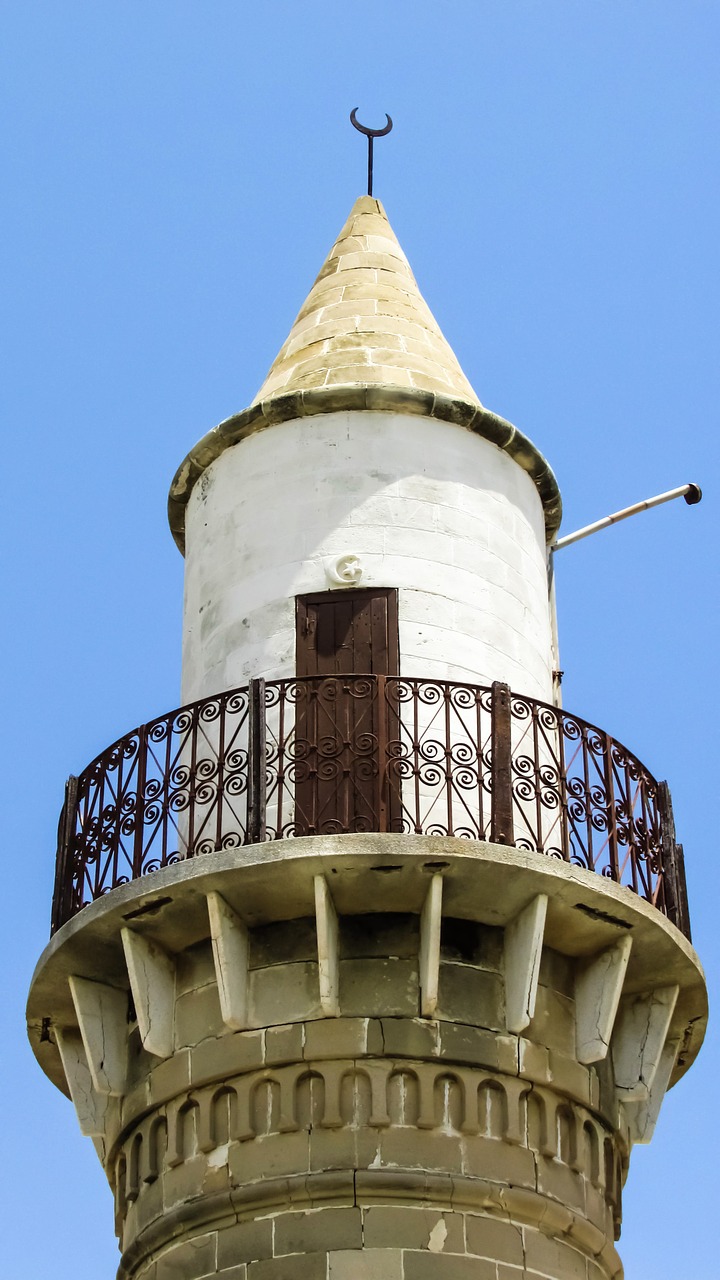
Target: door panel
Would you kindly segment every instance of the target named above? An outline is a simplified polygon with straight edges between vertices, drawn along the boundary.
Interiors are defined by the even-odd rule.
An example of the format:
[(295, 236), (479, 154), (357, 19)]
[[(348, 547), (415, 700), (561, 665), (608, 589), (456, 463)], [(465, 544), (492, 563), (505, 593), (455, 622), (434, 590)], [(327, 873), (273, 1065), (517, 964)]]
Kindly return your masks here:
[[(388, 789), (386, 774), (386, 745), (396, 719), (387, 700), (384, 677), (399, 675), (397, 590), (384, 589), (316, 594), (297, 598), (296, 667), (298, 677), (315, 677), (299, 684), (296, 713), (296, 746), (297, 760), (295, 795), (297, 831), (304, 834), (392, 830), (392, 820), (400, 813), (398, 784)], [(371, 674), (379, 679), (362, 679)]]
[(347, 592), (339, 591), (297, 597), (296, 675), (376, 674), (397, 676), (399, 671), (397, 590), (392, 589)]

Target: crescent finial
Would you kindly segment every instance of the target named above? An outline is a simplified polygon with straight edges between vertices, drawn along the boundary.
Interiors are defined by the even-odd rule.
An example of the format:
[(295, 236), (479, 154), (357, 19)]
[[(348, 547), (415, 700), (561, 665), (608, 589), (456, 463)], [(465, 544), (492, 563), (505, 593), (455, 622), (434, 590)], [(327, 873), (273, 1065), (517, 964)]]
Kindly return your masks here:
[(354, 128), (367, 137), (368, 141), (368, 195), (372, 197), (373, 163), (373, 139), (389, 134), (393, 127), (392, 117), (386, 113), (386, 126), (380, 129), (374, 129), (360, 123), (357, 118), (357, 107), (350, 112), (350, 120)]

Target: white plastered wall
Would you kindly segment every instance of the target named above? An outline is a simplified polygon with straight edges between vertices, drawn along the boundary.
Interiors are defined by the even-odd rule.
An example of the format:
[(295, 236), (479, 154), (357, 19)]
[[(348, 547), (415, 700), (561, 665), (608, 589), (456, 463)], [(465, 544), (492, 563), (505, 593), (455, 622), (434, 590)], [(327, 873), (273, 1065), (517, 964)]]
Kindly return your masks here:
[(552, 649), (542, 505), (532, 481), (517, 463), (495, 446), (463, 428), (431, 419), (390, 413), (340, 412), (271, 426), (224, 452), (197, 481), (188, 504), (182, 698), (186, 702), (246, 683), (251, 677), (275, 678), (295, 674), (295, 595), (332, 589), (342, 556), (356, 557), (357, 587), (398, 587), (402, 675), (464, 680), (485, 684), (504, 679), (516, 691), (550, 701), (552, 697)]

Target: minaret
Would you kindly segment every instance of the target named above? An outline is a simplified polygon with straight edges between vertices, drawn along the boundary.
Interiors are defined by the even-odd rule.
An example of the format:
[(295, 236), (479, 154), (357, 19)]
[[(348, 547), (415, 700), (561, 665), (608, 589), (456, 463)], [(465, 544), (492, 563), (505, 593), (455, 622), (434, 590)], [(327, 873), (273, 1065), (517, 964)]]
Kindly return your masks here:
[(206, 435), (181, 464), (170, 491), (170, 527), (186, 558), (182, 708), (125, 735), (69, 782), (60, 827), (52, 938), (35, 971), (28, 1007), (29, 1036), (43, 1070), (75, 1103), (82, 1132), (92, 1137), (114, 1193), (121, 1280), (602, 1280), (623, 1275), (615, 1244), (631, 1147), (650, 1140), (663, 1096), (697, 1056), (707, 1015), (704, 976), (690, 941), (681, 849), (676, 842), (669, 793), (621, 743), (559, 706), (547, 553), (561, 520), (558, 485), (539, 451), (514, 427), (482, 406), (427, 307), (379, 201), (359, 198), (253, 404)]

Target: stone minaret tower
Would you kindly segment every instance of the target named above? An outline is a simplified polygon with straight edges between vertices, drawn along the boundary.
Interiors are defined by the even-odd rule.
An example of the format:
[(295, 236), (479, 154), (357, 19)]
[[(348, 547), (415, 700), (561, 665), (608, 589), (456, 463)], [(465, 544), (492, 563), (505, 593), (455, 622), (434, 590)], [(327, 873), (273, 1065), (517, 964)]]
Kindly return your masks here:
[(379, 202), (358, 199), (253, 405), (207, 434), (181, 465), (171, 489), (170, 524), (187, 561), (181, 708), (125, 735), (68, 784), (60, 831), (52, 936), (32, 980), (28, 1032), (42, 1069), (74, 1101), (83, 1133), (92, 1137), (114, 1193), (122, 1280), (602, 1280), (623, 1275), (615, 1244), (631, 1145), (650, 1140), (664, 1091), (684, 1073), (700, 1047), (706, 1011), (704, 977), (689, 940), (681, 850), (675, 842), (669, 793), (623, 745), (558, 706), (547, 549), (559, 527), (560, 499), (551, 469), (526, 437), (480, 404), (426, 306)]

